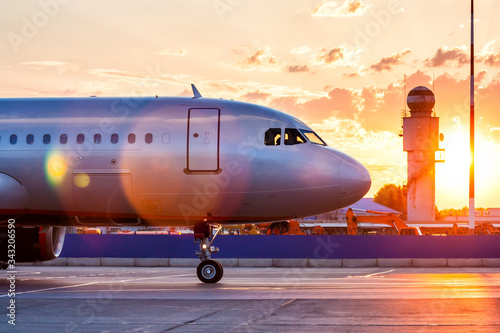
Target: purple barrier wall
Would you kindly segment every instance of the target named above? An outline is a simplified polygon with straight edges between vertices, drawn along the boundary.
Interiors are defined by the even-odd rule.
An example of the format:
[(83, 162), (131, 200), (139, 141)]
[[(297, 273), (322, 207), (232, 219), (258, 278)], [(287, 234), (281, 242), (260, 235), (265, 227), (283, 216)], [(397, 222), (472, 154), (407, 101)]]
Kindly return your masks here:
[[(219, 247), (222, 252), (214, 254), (213, 258), (296, 258), (335, 259), (392, 258), (500, 258), (500, 236), (449, 236), (443, 237), (427, 236), (310, 236), (218, 236), (213, 245)], [(195, 252), (199, 248), (191, 235), (85, 235), (67, 234), (61, 257), (101, 257), (134, 258), (195, 258)]]

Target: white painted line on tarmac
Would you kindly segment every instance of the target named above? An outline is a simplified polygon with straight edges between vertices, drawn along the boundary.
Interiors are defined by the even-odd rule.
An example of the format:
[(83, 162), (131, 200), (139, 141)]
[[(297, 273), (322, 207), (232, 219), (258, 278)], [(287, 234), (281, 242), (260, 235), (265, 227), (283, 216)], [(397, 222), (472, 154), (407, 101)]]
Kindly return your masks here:
[[(33, 272), (18, 272), (14, 275), (19, 276), (30, 275), (37, 274), (41, 274), (41, 272), (39, 271), (35, 271)], [(5, 274), (0, 274), (0, 276), (8, 276), (8, 271), (5, 271)]]
[[(16, 292), (16, 295), (34, 293), (54, 290), (63, 289), (74, 288), (92, 285), (98, 284), (109, 283), (109, 281), (107, 282), (95, 281), (97, 282), (92, 282), (81, 284), (65, 286), (49, 288), (40, 289), (21, 292)], [(135, 281), (152, 279), (167, 278), (183, 277), (188, 276), (192, 276), (196, 274), (181, 274), (179, 275), (162, 276), (152, 277), (139, 278), (133, 279), (128, 279), (116, 281), (113, 281), (119, 283)], [(0, 298), (9, 296), (7, 295), (9, 294), (2, 294), (4, 295), (0, 295)]]
[(282, 304), (281, 303), (281, 307), (285, 306), (291, 303), (296, 300), (295, 298), (291, 300)]
[[(100, 282), (93, 282), (89, 283), (74, 285), (58, 287), (48, 288), (35, 290), (22, 292), (16, 292), (16, 295), (23, 294), (33, 293), (45, 291), (61, 289), (74, 288), (84, 286), (91, 285), (99, 283)], [(2, 297), (6, 297), (9, 295), (7, 294), (3, 294), (5, 295), (0, 295), (0, 299)]]
[(377, 275), (388, 273), (395, 271), (395, 269), (391, 269), (391, 270), (380, 272), (378, 272), (366, 275), (348, 276), (345, 278), (362, 278), (379, 277), (385, 277), (383, 276), (379, 276)]
[(395, 269), (393, 269), (386, 271), (382, 272), (374, 273), (363, 276), (367, 278), (371, 277), (381, 274), (389, 273), (395, 271)]

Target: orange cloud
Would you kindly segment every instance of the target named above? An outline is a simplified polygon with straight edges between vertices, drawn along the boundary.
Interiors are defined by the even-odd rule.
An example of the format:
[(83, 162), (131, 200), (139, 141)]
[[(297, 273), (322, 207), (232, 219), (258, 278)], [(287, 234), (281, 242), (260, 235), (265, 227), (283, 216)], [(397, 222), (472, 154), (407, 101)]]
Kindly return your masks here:
[(391, 71), (392, 67), (397, 65), (402, 64), (402, 60), (403, 56), (411, 52), (409, 49), (407, 49), (400, 53), (395, 53), (391, 56), (382, 58), (380, 61), (370, 66), (371, 69), (373, 69), (378, 72), (382, 72), (384, 70)]
[(344, 44), (330, 49), (321, 48), (311, 56), (311, 64), (316, 65), (320, 65), (329, 67), (342, 66), (359, 66), (359, 61), (360, 55), (364, 50), (356, 47), (350, 48)]
[(485, 56), (482, 59), (485, 64), (495, 67), (500, 66), (500, 52), (496, 53), (492, 53)]
[(500, 65), (500, 52), (496, 52), (495, 53), (494, 48), (496, 41), (495, 39), (486, 43), (481, 53), (477, 54), (476, 55), (476, 59), (477, 58), (484, 63), (490, 66), (495, 67)]
[(450, 49), (445, 46), (438, 49), (433, 57), (429, 59), (429, 58), (425, 60), (425, 65), (429, 67), (437, 67), (446, 65), (450, 62), (457, 62), (458, 66), (462, 66), (469, 63), (469, 56), (467, 52), (465, 47), (455, 47)]
[(294, 66), (289, 66), (286, 68), (287, 72), (291, 73), (304, 72), (309, 72), (310, 70), (308, 66), (307, 65), (299, 66), (301, 65), (298, 65)]
[(313, 16), (334, 17), (338, 17), (361, 16), (366, 14), (367, 10), (370, 6), (362, 1), (358, 0), (345, 0), (340, 6), (337, 1), (324, 1), (319, 4), (313, 9), (312, 14)]
[(344, 77), (351, 78), (359, 77), (361, 75), (358, 73), (344, 73), (342, 74)]
[(327, 64), (329, 65), (339, 60), (342, 60), (344, 55), (343, 50), (342, 48), (338, 47), (328, 50), (324, 49), (320, 49), (319, 53), (317, 55), (317, 60), (321, 63)]
[(348, 5), (348, 13), (354, 14), (357, 10), (364, 7), (366, 5), (362, 5), (360, 1), (351, 1)]
[(255, 53), (251, 55), (246, 58), (239, 64), (242, 68), (251, 70), (256, 69), (273, 70), (277, 70), (281, 65), (271, 53), (268, 47), (266, 47), (256, 51)]

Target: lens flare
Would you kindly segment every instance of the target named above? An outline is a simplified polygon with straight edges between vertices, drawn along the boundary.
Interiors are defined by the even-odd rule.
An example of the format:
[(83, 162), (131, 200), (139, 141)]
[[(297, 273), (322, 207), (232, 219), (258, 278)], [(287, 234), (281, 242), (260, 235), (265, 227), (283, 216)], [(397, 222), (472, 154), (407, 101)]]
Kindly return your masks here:
[(68, 168), (65, 159), (57, 153), (51, 153), (47, 155), (45, 167), (46, 178), (50, 185), (54, 187), (61, 184), (65, 177)]
[(90, 179), (89, 175), (85, 174), (81, 173), (83, 174), (78, 174), (74, 176), (74, 184), (79, 188), (86, 188), (90, 183)]

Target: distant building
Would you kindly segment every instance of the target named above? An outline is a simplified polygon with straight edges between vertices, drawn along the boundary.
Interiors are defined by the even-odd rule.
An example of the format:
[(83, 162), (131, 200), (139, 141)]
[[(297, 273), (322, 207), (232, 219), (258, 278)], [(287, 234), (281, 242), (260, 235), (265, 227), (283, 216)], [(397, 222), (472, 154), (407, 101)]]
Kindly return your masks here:
[[(476, 211), (475, 218), (476, 223), (491, 223), (496, 227), (500, 227), (500, 208), (487, 208), (487, 210), (482, 214)], [(468, 215), (466, 216), (445, 216), (444, 219), (445, 223), (456, 223), (459, 225), (463, 225), (468, 224), (469, 219)]]
[(306, 218), (303, 220), (309, 220), (332, 221), (346, 221), (346, 213), (349, 208), (351, 208), (355, 211), (356, 215), (374, 215), (365, 212), (368, 210), (386, 213), (402, 214), (401, 213), (385, 206), (377, 203), (373, 201), (373, 198), (363, 198), (354, 204), (345, 208), (316, 216)]

